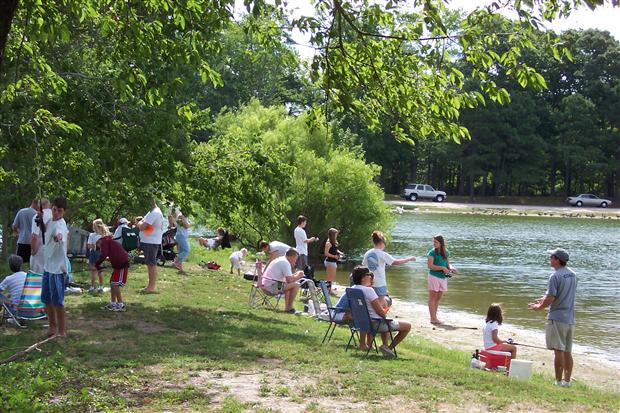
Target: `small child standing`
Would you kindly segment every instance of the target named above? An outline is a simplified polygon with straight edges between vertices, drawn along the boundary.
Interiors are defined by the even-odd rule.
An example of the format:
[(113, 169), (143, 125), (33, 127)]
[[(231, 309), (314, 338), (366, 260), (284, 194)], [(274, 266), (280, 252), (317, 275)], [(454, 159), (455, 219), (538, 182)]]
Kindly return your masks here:
[(51, 210), (52, 214), (51, 218), (45, 224), (45, 243), (43, 247), (45, 260), (42, 284), (41, 300), (45, 305), (49, 321), (48, 336), (66, 337), (65, 322), (64, 295), (66, 278), (68, 273), (66, 265), (66, 258), (68, 235), (68, 231), (66, 223), (63, 217), (68, 203), (64, 197), (60, 197), (53, 200)]
[[(101, 219), (95, 219), (92, 224), (92, 228), (94, 232), (89, 234), (87, 245), (89, 251), (88, 255), (91, 277), (91, 286), (88, 291), (91, 295), (95, 292), (103, 293), (103, 273), (95, 268), (95, 263), (99, 258), (100, 252), (96, 245), (98, 240), (104, 237), (111, 235), (107, 227)], [(95, 283), (96, 279), (96, 275), (98, 275), (99, 281), (99, 286), (97, 289)]]
[(127, 280), (129, 264), (129, 258), (128, 254), (121, 245), (110, 236), (106, 236), (98, 240), (97, 243), (101, 253), (94, 265), (97, 270), (101, 272), (101, 265), (105, 259), (109, 258), (113, 270), (110, 279), (111, 302), (105, 306), (106, 309), (117, 312), (124, 312), (126, 308), (121, 295), (121, 287), (125, 286)]
[(488, 309), (483, 330), (483, 341), (485, 350), (494, 350), (507, 352), (511, 352), (511, 359), (515, 359), (517, 355), (517, 349), (515, 345), (507, 343), (499, 338), (498, 334), (499, 326), (503, 323), (502, 309), (500, 305), (493, 303)]
[(233, 252), (230, 256), (229, 258), (231, 265), (230, 273), (233, 274), (233, 268), (236, 268), (239, 276), (241, 275), (241, 263), (244, 257), (247, 256), (247, 248), (243, 248), (239, 251)]

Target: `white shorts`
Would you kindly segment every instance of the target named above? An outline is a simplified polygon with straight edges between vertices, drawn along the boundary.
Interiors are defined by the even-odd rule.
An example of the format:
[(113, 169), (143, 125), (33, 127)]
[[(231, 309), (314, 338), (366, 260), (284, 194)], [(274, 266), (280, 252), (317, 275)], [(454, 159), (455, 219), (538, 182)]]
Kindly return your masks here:
[(447, 278), (440, 278), (430, 275), (428, 275), (428, 290), (434, 292), (443, 292), (448, 291), (448, 283)]

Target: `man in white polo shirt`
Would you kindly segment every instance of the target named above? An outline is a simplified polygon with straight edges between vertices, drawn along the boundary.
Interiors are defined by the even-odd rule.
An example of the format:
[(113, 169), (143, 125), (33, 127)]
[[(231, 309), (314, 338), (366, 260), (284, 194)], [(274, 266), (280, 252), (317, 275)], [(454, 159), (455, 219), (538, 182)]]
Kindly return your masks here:
[(156, 289), (157, 269), (157, 259), (161, 246), (163, 231), (164, 219), (161, 210), (158, 206), (155, 198), (152, 199), (152, 208), (146, 216), (139, 222), (140, 236), (140, 247), (144, 253), (148, 274), (148, 284), (141, 292), (148, 294), (153, 294), (157, 293)]
[(262, 289), (271, 294), (277, 294), (281, 289), (284, 293), (285, 299), (285, 312), (294, 314), (296, 312), (292, 305), (299, 290), (300, 286), (297, 281), (304, 277), (303, 271), (298, 271), (293, 275), (292, 268), (295, 264), (299, 254), (294, 248), (290, 248), (283, 256), (276, 258), (269, 264), (262, 277)]

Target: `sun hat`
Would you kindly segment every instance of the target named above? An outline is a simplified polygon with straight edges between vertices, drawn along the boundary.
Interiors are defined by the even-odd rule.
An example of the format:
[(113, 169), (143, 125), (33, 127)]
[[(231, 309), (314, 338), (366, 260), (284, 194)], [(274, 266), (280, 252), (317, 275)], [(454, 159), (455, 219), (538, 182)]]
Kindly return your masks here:
[(122, 217), (119, 221), (119, 224), (127, 224), (129, 223), (128, 219), (123, 217), (123, 219)]

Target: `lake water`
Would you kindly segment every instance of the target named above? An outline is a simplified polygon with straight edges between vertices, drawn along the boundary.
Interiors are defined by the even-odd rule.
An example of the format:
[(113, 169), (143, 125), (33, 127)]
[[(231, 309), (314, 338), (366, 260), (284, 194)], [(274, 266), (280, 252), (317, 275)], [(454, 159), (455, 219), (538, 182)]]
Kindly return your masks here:
[[(620, 350), (620, 221), (537, 217), (513, 217), (480, 215), (405, 213), (397, 217), (391, 241), (385, 250), (396, 257), (415, 255), (419, 261), (387, 269), (389, 294), (397, 298), (419, 304), (427, 304), (426, 253), (432, 246), (432, 236), (439, 233), (444, 235), (451, 257), (451, 261), (461, 273), (449, 280), (449, 290), (441, 301), (439, 313), (458, 310), (475, 315), (472, 326), (481, 323), (491, 302), (503, 302), (505, 321), (511, 324), (540, 331), (544, 330), (545, 312), (534, 312), (527, 310), (527, 303), (541, 296), (545, 291), (548, 278), (552, 271), (546, 250), (556, 247), (566, 248), (570, 254), (569, 266), (578, 274), (578, 287), (576, 301), (577, 323), (575, 342), (597, 349), (617, 360)], [(348, 272), (339, 270), (338, 282), (346, 285)]]

